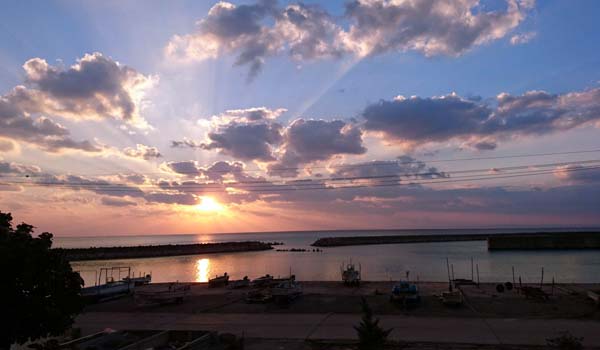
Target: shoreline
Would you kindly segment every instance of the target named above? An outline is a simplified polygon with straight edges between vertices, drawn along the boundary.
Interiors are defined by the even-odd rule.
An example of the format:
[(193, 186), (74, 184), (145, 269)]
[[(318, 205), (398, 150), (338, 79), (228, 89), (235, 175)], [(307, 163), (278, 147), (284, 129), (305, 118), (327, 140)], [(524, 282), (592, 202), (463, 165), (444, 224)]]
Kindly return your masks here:
[(129, 259), (160, 257), (219, 253), (227, 253), (257, 251), (271, 250), (275, 244), (256, 241), (247, 241), (243, 242), (231, 242), (209, 243), (156, 245), (140, 246), (95, 247), (85, 248), (55, 248), (55, 250), (60, 252), (71, 262), (79, 261)]

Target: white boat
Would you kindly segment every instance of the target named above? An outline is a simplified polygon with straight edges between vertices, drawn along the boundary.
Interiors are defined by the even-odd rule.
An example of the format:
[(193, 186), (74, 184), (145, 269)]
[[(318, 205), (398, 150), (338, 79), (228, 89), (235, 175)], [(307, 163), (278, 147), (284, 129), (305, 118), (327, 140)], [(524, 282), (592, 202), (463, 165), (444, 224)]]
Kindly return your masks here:
[(452, 291), (445, 291), (441, 293), (440, 299), (444, 305), (451, 306), (458, 306), (462, 304), (463, 302), (463, 295), (460, 289), (455, 289)]
[[(94, 286), (86, 287), (82, 288), (81, 293), (82, 297), (91, 301), (101, 301), (117, 297), (128, 294), (133, 290), (135, 283), (130, 277), (131, 270), (130, 267), (113, 267), (109, 268), (101, 268), (98, 277), (97, 284)], [(123, 271), (127, 271), (126, 277), (121, 278)], [(101, 282), (104, 277), (104, 283)]]
[(152, 278), (151, 274), (147, 274), (143, 276), (133, 277), (125, 277), (124, 276), (123, 281), (128, 282), (133, 282), (135, 286), (139, 286), (143, 285), (148, 284), (150, 283)]
[(208, 281), (208, 284), (209, 288), (216, 287), (224, 285), (227, 285), (229, 282), (229, 276), (227, 273), (223, 273), (225, 274), (221, 276), (216, 276)]
[(232, 281), (229, 285), (229, 288), (233, 289), (244, 288), (250, 286), (250, 281), (246, 275), (243, 279), (239, 280)]
[(360, 264), (358, 271), (355, 266), (355, 265), (350, 262), (351, 263), (347, 264), (345, 269), (343, 268), (343, 264), (340, 268), (342, 280), (346, 285), (359, 285), (361, 280), (361, 269)]
[(255, 279), (251, 281), (252, 286), (257, 287), (262, 287), (267, 286), (271, 284), (273, 280), (273, 276), (266, 274), (266, 275)]

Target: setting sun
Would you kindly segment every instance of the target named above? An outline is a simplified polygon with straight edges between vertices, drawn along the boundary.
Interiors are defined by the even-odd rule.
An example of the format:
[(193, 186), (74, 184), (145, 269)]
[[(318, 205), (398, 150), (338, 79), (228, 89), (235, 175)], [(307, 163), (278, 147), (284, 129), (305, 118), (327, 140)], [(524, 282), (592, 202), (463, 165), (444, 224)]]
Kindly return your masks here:
[(196, 209), (200, 211), (209, 212), (213, 212), (222, 211), (224, 206), (211, 197), (202, 197), (200, 204), (196, 205)]

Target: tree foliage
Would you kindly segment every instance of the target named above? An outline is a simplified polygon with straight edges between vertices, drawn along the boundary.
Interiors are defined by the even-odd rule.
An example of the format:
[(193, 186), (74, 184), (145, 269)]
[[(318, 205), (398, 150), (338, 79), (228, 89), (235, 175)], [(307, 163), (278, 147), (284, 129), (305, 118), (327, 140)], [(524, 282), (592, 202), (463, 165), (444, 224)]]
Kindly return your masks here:
[(358, 334), (359, 340), (359, 350), (378, 350), (383, 348), (392, 329), (384, 330), (379, 324), (379, 319), (374, 318), (372, 310), (364, 297), (361, 300), (361, 306), (363, 315), (360, 324), (354, 327)]
[(2, 269), (2, 288), (0, 288), (0, 308), (4, 322), (0, 330), (0, 349), (9, 348), (11, 344), (24, 342), (42, 337), (61, 334), (72, 324), (76, 315), (82, 310), (83, 304), (80, 294), (83, 281), (78, 273), (74, 272), (62, 253), (52, 249), (52, 233), (45, 232), (36, 237), (31, 236), (35, 228), (25, 222), (13, 227), (12, 214), (0, 212), (0, 265)]

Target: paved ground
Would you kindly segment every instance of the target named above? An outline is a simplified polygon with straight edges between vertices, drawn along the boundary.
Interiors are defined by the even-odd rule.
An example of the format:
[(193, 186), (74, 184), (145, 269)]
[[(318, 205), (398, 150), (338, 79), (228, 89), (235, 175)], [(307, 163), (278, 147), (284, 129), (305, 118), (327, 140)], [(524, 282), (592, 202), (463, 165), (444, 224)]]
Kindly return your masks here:
[[(235, 333), (251, 338), (320, 339), (355, 339), (355, 332), (353, 326), (359, 322), (360, 314), (256, 314), (206, 313), (200, 314), (124, 312), (88, 312), (77, 317), (75, 326), (81, 328), (84, 333), (110, 328), (116, 329), (191, 330), (210, 330)], [(570, 331), (573, 335), (583, 337), (585, 346), (600, 346), (600, 322), (591, 320), (479, 318), (417, 317), (401, 315), (384, 315), (380, 317), (382, 326), (394, 328), (391, 337), (396, 340), (411, 341), (428, 341), (462, 343), (544, 345), (548, 337), (553, 337), (563, 331)]]

